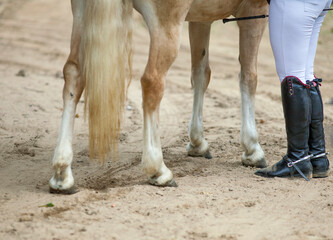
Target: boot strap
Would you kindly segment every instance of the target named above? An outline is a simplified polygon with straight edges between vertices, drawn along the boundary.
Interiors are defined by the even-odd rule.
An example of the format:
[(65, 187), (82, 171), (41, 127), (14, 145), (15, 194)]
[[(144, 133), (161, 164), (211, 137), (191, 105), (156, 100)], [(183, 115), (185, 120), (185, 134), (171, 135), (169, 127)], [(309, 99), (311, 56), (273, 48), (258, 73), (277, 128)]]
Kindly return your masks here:
[(294, 161), (291, 161), (289, 158), (288, 161), (287, 166), (290, 168), (294, 166), (298, 163), (309, 159), (313, 157), (313, 154), (309, 155), (298, 160)]
[(297, 166), (298, 165), (293, 165), (293, 166), (298, 172), (306, 181), (310, 181), (302, 172)]
[(311, 159), (314, 159), (326, 156), (330, 154), (329, 152), (325, 152), (327, 153), (322, 153), (311, 157)]
[[(315, 83), (317, 83), (315, 84), (321, 86), (322, 79), (321, 78), (317, 78), (312, 81)], [(315, 85), (315, 87), (316, 87), (316, 86)]]
[(291, 161), (290, 159), (287, 159), (288, 162), (287, 165), (289, 168), (294, 167), (297, 171), (305, 180), (309, 181), (309, 180), (298, 167), (296, 164), (303, 161), (308, 160), (313, 157), (313, 154), (312, 154), (310, 155), (309, 155), (300, 159), (295, 161)]
[(309, 87), (315, 87), (319, 86), (317, 87), (321, 86), (322, 79), (318, 78), (315, 79), (311, 81), (307, 80), (306, 82)]

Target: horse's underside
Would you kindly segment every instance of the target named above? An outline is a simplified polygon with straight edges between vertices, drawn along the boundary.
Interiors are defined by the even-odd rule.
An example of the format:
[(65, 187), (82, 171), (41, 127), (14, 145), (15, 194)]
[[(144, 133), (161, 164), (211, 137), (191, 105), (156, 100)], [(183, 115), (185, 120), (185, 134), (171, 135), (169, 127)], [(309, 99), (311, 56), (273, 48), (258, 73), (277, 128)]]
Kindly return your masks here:
[[(111, 152), (115, 152), (117, 138), (119, 134), (121, 115), (124, 106), (126, 87), (126, 69), (130, 68), (131, 48), (130, 44), (131, 34), (130, 28), (131, 14), (133, 7), (142, 15), (148, 27), (151, 39), (148, 62), (141, 80), (143, 99), (144, 123), (144, 142), (142, 158), (142, 166), (151, 184), (162, 186), (176, 186), (172, 172), (164, 165), (159, 133), (159, 108), (164, 90), (164, 82), (167, 72), (177, 56), (180, 44), (180, 35), (184, 21), (189, 21), (189, 29), (192, 63), (191, 81), (194, 91), (193, 111), (189, 127), (189, 142), (186, 148), (188, 155), (210, 158), (209, 145), (203, 135), (202, 111), (204, 94), (210, 81), (209, 52), (209, 42), (211, 22), (233, 15), (237, 17), (267, 14), (268, 8), (266, 0), (106, 0), (85, 1), (81, 0), (72, 0), (72, 10), (74, 16), (70, 55), (64, 67), (65, 84), (63, 92), (64, 108), (60, 132), (53, 160), (54, 175), (50, 181), (50, 192), (69, 193), (73, 190), (74, 181), (71, 170), (73, 156), (72, 139), (76, 106), (85, 88), (85, 104), (89, 111), (90, 155), (94, 156), (96, 152), (100, 160), (104, 159)], [(266, 167), (264, 154), (258, 142), (254, 114), (254, 100), (257, 83), (257, 57), (259, 45), (267, 20), (238, 21), (240, 33), (239, 59), (241, 66), (239, 78), (242, 106), (241, 144), (244, 150), (241, 160), (245, 166)]]

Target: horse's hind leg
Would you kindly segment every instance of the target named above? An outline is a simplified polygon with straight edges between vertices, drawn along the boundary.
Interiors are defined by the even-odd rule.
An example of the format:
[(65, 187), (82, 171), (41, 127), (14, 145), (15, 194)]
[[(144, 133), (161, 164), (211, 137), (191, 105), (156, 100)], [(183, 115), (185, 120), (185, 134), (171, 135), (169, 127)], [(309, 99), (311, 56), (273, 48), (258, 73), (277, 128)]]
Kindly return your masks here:
[(266, 21), (262, 20), (256, 21), (239, 21), (238, 23), (240, 30), (240, 62), (241, 66), (240, 79), (240, 83), (242, 116), (241, 137), (241, 144), (244, 149), (244, 152), (242, 156), (242, 162), (245, 166), (266, 167), (266, 163), (264, 153), (258, 142), (258, 136), (255, 121), (255, 96), (257, 84), (257, 55), (260, 41), (266, 25)]
[(211, 71), (209, 65), (209, 44), (211, 23), (199, 23), (189, 22), (189, 31), (191, 50), (192, 64), (192, 68), (191, 81), (194, 91), (194, 95), (192, 115), (189, 127), (189, 136), (190, 142), (187, 146), (188, 155), (193, 156), (204, 156), (207, 158), (211, 158), (209, 151), (209, 145), (205, 139), (203, 135), (203, 130), (202, 113), (204, 94), (208, 86), (210, 79)]
[(63, 90), (63, 104), (64, 102), (62, 121), (59, 136), (52, 163), (53, 163), (54, 175), (49, 182), (50, 192), (53, 193), (60, 193), (69, 194), (74, 192), (74, 180), (71, 169), (71, 165), (73, 157), (72, 142), (72, 137), (76, 107), (84, 88), (84, 83), (81, 81), (79, 72), (78, 61), (78, 55), (80, 35), (80, 21), (79, 17), (80, 5), (81, 0), (73, 0), (72, 5), (74, 17), (73, 29), (71, 45), (71, 51), (68, 59), (64, 67), (64, 74), (65, 82)]
[[(172, 172), (168, 169), (164, 163), (163, 158), (159, 133), (159, 110), (160, 104), (164, 91), (164, 83), (167, 72), (177, 56), (180, 43), (180, 38), (181, 28), (187, 11), (189, 7), (189, 1), (159, 1), (159, 5), (153, 6), (147, 1), (134, 1), (134, 5), (143, 16), (148, 26), (151, 38), (149, 57), (145, 71), (141, 79), (143, 98), (144, 122), (144, 143), (142, 159), (142, 165), (144, 171), (148, 177), (151, 184), (161, 186), (175, 186)], [(173, 8), (174, 4), (179, 4), (178, 8)], [(151, 10), (155, 11), (153, 15)], [(135, 5), (139, 2), (142, 4)]]

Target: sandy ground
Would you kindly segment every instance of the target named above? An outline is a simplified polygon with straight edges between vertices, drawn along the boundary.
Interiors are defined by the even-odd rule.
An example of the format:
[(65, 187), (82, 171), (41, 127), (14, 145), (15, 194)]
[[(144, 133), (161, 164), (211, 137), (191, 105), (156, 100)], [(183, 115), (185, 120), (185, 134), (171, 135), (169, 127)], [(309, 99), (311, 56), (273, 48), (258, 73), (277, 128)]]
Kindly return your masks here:
[[(87, 125), (83, 118), (83, 103), (79, 103), (75, 129), (73, 172), (79, 192), (69, 196), (48, 194), (48, 181), (52, 174), (51, 161), (56, 142), (62, 111), (62, 93), (63, 79), (61, 70), (68, 54), (72, 19), (69, 1), (45, 0), (0, 0), (0, 229), (0, 239), (230, 239), (333, 239), (333, 176), (323, 179), (313, 179), (309, 182), (299, 179), (264, 179), (253, 175), (255, 169), (243, 167), (240, 161), (241, 151), (239, 140), (240, 118), (240, 97), (238, 83), (238, 30), (235, 23), (224, 25), (220, 22), (213, 24), (210, 53), (213, 74), (211, 84), (206, 95), (204, 110), (205, 134), (211, 145), (212, 160), (188, 157), (184, 148), (188, 142), (187, 128), (191, 113), (192, 95), (190, 84), (190, 58), (187, 28), (184, 29), (179, 57), (168, 74), (166, 91), (161, 108), (161, 131), (165, 162), (174, 173), (179, 188), (159, 188), (148, 185), (140, 167), (140, 160), (142, 144), (142, 120), (140, 79), (147, 57), (149, 38), (142, 19), (137, 16), (134, 40), (135, 51), (134, 62), (134, 79), (129, 91), (128, 105), (133, 109), (126, 111), (126, 120), (121, 139), (119, 159), (102, 166), (89, 160), (87, 149), (88, 142)], [(260, 141), (269, 164), (277, 162), (286, 151), (286, 144), (279, 85), (274, 68), (274, 63), (266, 31), (260, 50), (258, 67), (259, 79), (258, 93), (256, 99), (256, 118)], [(325, 107), (325, 120), (328, 151), (333, 151), (333, 107), (332, 103), (333, 91), (333, 16), (329, 16), (323, 27), (316, 62), (316, 74), (325, 79), (322, 90)], [(55, 207), (40, 207), (51, 202)]]

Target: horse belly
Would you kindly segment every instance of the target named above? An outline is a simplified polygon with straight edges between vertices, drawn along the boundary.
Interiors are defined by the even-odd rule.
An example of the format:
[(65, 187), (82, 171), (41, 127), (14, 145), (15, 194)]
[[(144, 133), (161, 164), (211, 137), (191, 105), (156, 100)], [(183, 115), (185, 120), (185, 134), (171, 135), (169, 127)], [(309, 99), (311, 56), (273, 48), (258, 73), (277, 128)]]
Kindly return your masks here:
[(186, 17), (186, 21), (199, 22), (210, 22), (221, 19), (225, 18), (233, 14), (238, 8), (242, 0), (194, 0), (188, 13)]

